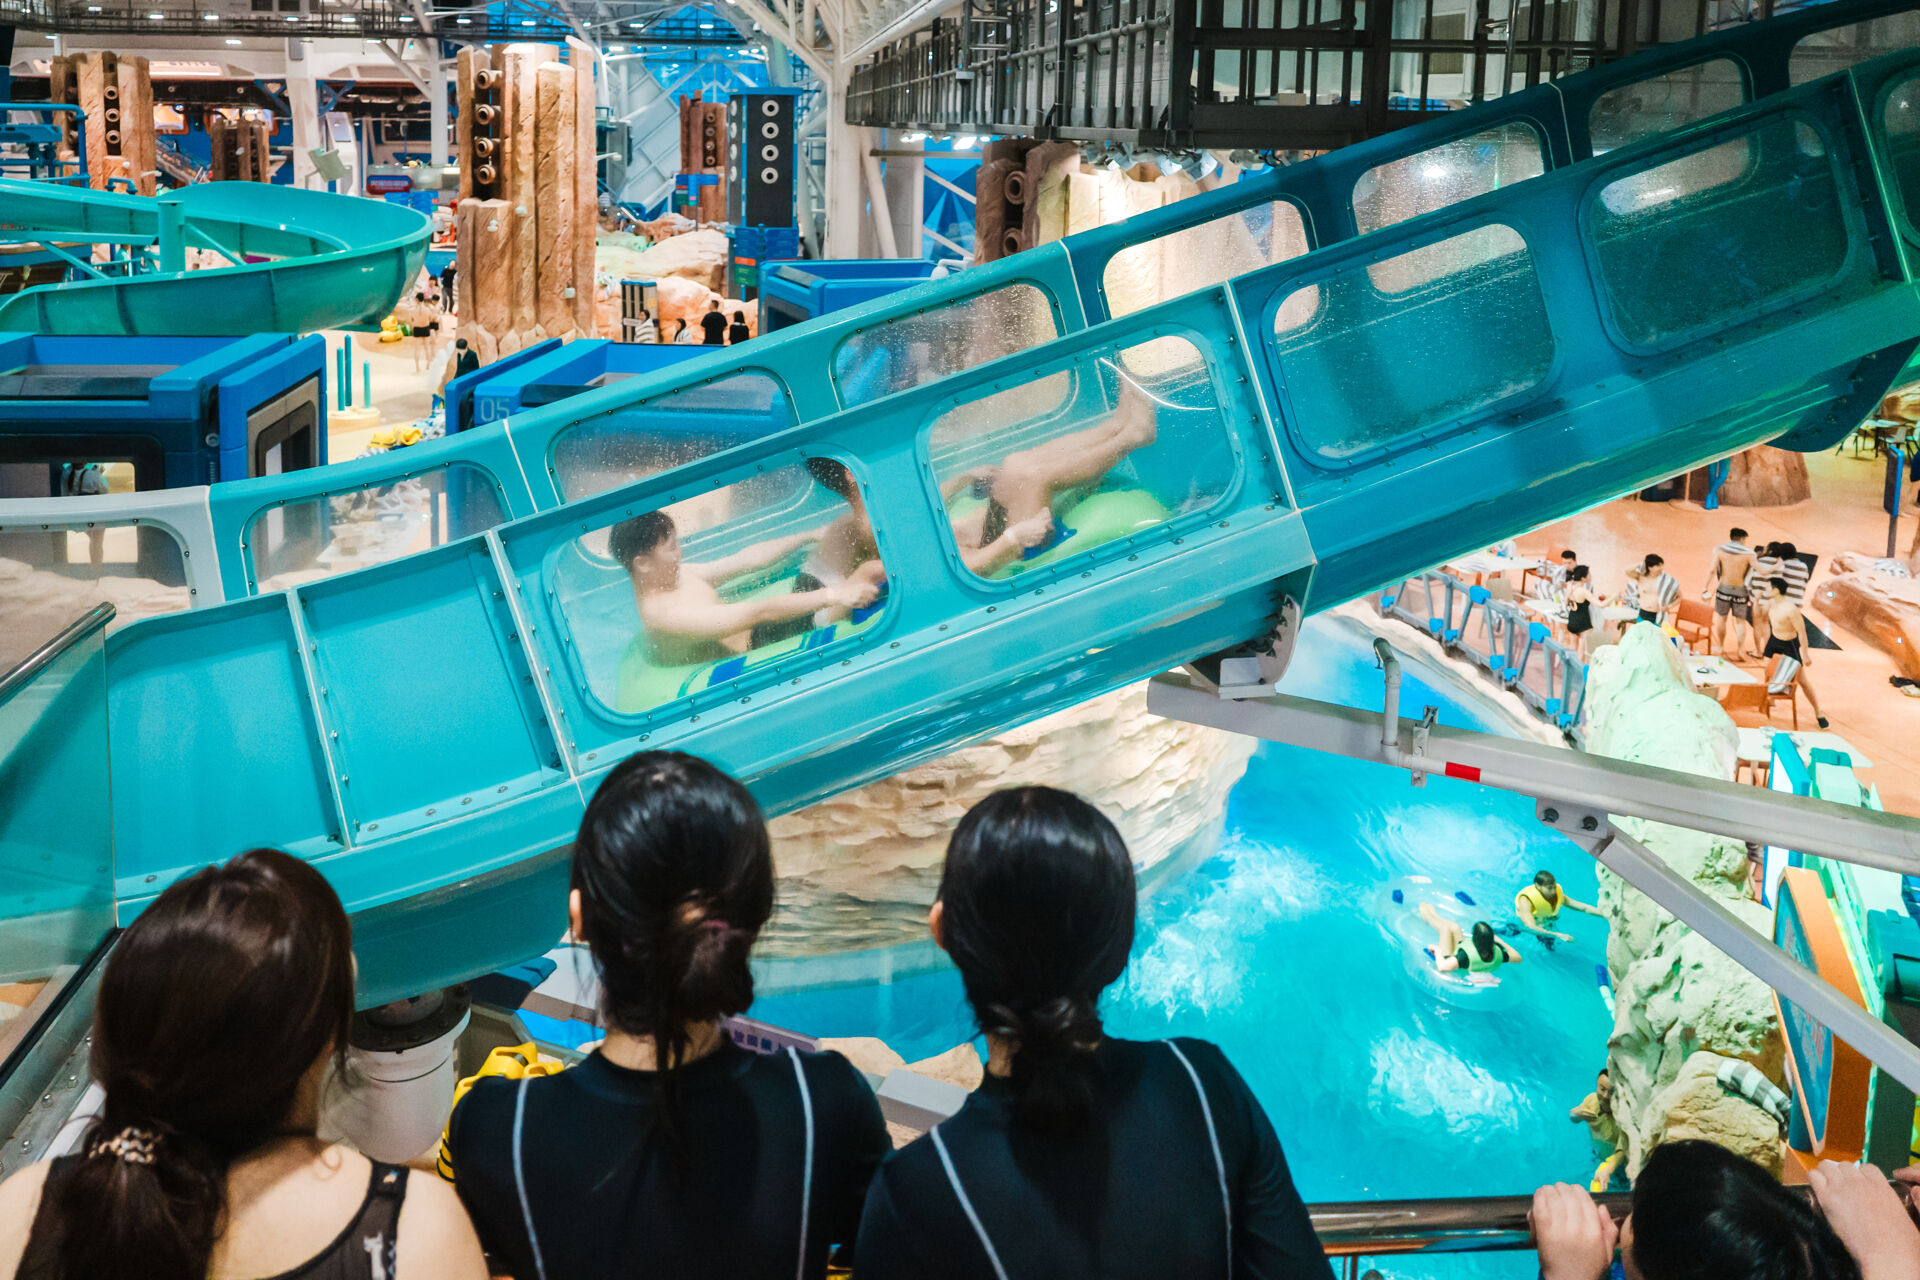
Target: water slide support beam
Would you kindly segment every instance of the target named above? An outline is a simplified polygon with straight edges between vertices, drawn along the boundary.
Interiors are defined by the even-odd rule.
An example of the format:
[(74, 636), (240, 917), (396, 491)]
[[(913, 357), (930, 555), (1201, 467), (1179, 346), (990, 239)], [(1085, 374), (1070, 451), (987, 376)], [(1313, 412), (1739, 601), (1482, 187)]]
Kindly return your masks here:
[(1281, 693), (1265, 699), (1233, 699), (1185, 675), (1165, 674), (1151, 681), (1147, 708), (1158, 715), (1410, 770), (1415, 779), (1438, 774), (1533, 797), (1541, 820), (1564, 832), (1611, 869), (1909, 1088), (1920, 1089), (1920, 1050), (1759, 934), (1613, 823), (1617, 817), (1631, 817), (1782, 847), (1903, 874), (1920, 874), (1920, 820), (1529, 742), (1423, 722), (1405, 730), (1398, 717), (1399, 669), (1387, 641), (1378, 641), (1387, 692), (1382, 715)]

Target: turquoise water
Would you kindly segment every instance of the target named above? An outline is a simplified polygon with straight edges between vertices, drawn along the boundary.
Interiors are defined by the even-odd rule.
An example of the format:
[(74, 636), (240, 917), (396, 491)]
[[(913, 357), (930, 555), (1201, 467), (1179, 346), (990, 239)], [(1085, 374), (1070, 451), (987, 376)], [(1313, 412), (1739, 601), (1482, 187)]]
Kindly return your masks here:
[[(1596, 966), (1604, 962), (1605, 921), (1569, 912), (1561, 925), (1577, 939), (1550, 952), (1532, 937), (1514, 940), (1526, 963), (1506, 971), (1522, 999), (1498, 1012), (1444, 1004), (1407, 977), (1400, 945), (1377, 916), (1382, 887), (1397, 875), (1424, 874), (1470, 893), (1496, 922), (1510, 918), (1512, 894), (1544, 865), (1577, 900), (1595, 900), (1592, 860), (1537, 824), (1530, 801), (1441, 778), (1414, 790), (1403, 772), (1268, 743), (1232, 793), (1217, 853), (1144, 894), (1133, 961), (1104, 1006), (1110, 1031), (1131, 1038), (1197, 1035), (1221, 1045), (1267, 1108), (1308, 1201), (1524, 1193), (1555, 1179), (1585, 1182), (1596, 1162), (1585, 1127), (1566, 1118), (1603, 1064), (1610, 1021), (1597, 989)], [(822, 1036), (879, 1035), (910, 1061), (967, 1040), (973, 1030), (956, 975), (945, 970), (874, 984), (770, 995), (756, 1002), (752, 1017)], [(1368, 643), (1356, 628), (1336, 622), (1309, 626), (1285, 683), (1288, 692), (1378, 710), (1382, 691)], [(1434, 703), (1444, 723), (1498, 732), (1500, 724), (1444, 678), (1407, 663), (1403, 714)], [(1535, 1261), (1526, 1254), (1376, 1263), (1391, 1277), (1532, 1276)]]

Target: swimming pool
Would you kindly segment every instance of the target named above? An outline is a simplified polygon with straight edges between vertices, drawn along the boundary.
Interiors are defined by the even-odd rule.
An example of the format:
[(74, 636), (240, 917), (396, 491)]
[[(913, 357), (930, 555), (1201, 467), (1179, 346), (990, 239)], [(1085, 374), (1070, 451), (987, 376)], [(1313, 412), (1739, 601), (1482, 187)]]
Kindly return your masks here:
[[(1539, 827), (1530, 801), (1439, 778), (1415, 790), (1401, 771), (1267, 743), (1231, 796), (1221, 839), (1214, 855), (1151, 886), (1144, 895), (1133, 960), (1104, 1006), (1109, 1030), (1134, 1039), (1194, 1034), (1221, 1045), (1272, 1115), (1303, 1195), (1310, 1201), (1522, 1193), (1553, 1180), (1585, 1181), (1595, 1164), (1585, 1126), (1566, 1119), (1603, 1064), (1610, 1021), (1597, 988), (1596, 967), (1604, 962), (1605, 922), (1574, 913), (1561, 924), (1577, 941), (1549, 952), (1535, 939), (1514, 940), (1527, 962), (1510, 973), (1523, 999), (1498, 1011), (1446, 1005), (1413, 984), (1376, 907), (1386, 881), (1415, 872), (1467, 891), (1498, 921), (1511, 917), (1511, 896), (1542, 865), (1554, 871), (1575, 899), (1595, 900), (1594, 865), (1575, 846)], [(943, 1051), (972, 1032), (956, 974), (936, 969), (895, 980), (764, 995), (752, 1016), (824, 1036), (878, 1035), (910, 1061)], [(1328, 618), (1309, 624), (1284, 685), (1289, 692), (1378, 709), (1382, 692), (1367, 636), (1353, 623)], [(1410, 660), (1402, 693), (1405, 713), (1434, 703), (1444, 723), (1499, 732), (1501, 721), (1449, 678)], [(1386, 1262), (1391, 1277), (1532, 1276), (1531, 1254)]]

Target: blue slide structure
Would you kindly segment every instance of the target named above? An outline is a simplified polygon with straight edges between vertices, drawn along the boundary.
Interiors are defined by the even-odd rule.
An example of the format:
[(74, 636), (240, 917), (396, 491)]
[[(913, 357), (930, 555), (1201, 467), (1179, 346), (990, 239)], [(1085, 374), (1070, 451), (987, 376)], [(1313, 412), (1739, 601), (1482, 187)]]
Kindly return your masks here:
[[(664, 370), (404, 451), (311, 472), (214, 486), (148, 517), (187, 544), (200, 608), (127, 626), (106, 642), (113, 892), (122, 920), (192, 866), (255, 844), (282, 845), (322, 867), (356, 915), (362, 1002), (384, 1002), (542, 953), (562, 931), (567, 842), (604, 771), (638, 748), (692, 750), (744, 776), (770, 811), (791, 809), (1155, 672), (1268, 635), (1286, 597), (1318, 611), (1500, 538), (1763, 441), (1808, 451), (1832, 446), (1872, 408), (1920, 343), (1920, 49), (1907, 48), (1916, 5), (1835, 3), (1640, 56), (1294, 166)], [(625, 576), (605, 551), (610, 525), (670, 507), (695, 562), (814, 527), (844, 508), (802, 466), (814, 455), (843, 460), (860, 482), (889, 586), (877, 610), (722, 662), (651, 666)], [(1055, 512), (1070, 535), (1012, 571), (977, 577), (962, 561), (951, 523), (967, 513), (969, 471), (1111, 418), (1129, 382), (1156, 405), (1158, 437)], [(359, 493), (432, 477), (444, 483), (440, 546), (366, 568), (284, 584), (285, 550)], [(644, 453), (652, 421), (692, 401), (750, 390), (786, 407), (785, 429), (666, 467)], [(1265, 266), (1187, 254), (1180, 296), (1116, 315), (1129, 254), (1182, 255), (1191, 238), (1297, 222), (1311, 251)], [(1497, 144), (1509, 183), (1446, 204), (1411, 186), (1478, 163)], [(1687, 83), (1727, 58), (1745, 100), (1715, 115), (1686, 119)], [(1359, 233), (1356, 186), (1428, 211)], [(744, 585), (773, 590), (794, 567), (783, 561)], [(1607, 118), (1612, 148), (1595, 156), (1589, 121)], [(1528, 147), (1540, 175), (1510, 180)]]
[[(244, 336), (269, 332), (299, 333), (379, 322), (416, 277), (426, 254), (432, 224), (417, 212), (387, 202), (245, 182), (203, 183), (151, 198), (44, 182), (0, 178), (0, 242), (35, 244), (67, 261), (80, 280), (29, 288), (0, 300), (0, 332), (85, 335)], [(134, 254), (114, 265), (152, 261), (155, 271), (111, 273), (92, 263), (87, 249), (95, 244)], [(219, 253), (233, 266), (186, 271), (185, 250), (190, 247)]]

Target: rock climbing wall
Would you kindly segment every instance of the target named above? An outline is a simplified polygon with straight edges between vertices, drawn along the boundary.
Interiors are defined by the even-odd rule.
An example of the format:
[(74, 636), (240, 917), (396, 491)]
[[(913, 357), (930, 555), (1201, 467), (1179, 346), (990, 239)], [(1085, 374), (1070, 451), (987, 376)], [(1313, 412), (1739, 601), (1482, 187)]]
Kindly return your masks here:
[(116, 178), (142, 196), (156, 194), (157, 167), (152, 94), (147, 58), (103, 52), (57, 56), (50, 64), (49, 100), (77, 105), (85, 117), (84, 126), (71, 125), (61, 150), (64, 157), (72, 160), (84, 153), (91, 187), (104, 190)]
[(564, 52), (558, 45), (525, 43), (462, 50), (457, 73), (462, 196), (455, 209), (459, 311), (457, 331), (486, 362), (552, 337), (596, 336), (594, 258), (598, 194), (595, 179), (595, 93), (592, 49), (570, 40)]
[(245, 181), (268, 182), (272, 180), (272, 163), (269, 126), (265, 122), (248, 119), (232, 119), (214, 112), (207, 123), (212, 152), (207, 176), (209, 181)]

